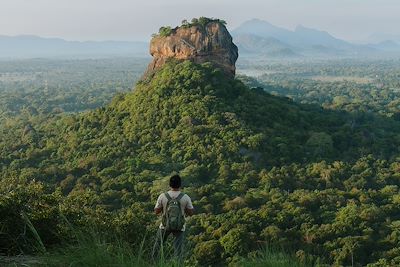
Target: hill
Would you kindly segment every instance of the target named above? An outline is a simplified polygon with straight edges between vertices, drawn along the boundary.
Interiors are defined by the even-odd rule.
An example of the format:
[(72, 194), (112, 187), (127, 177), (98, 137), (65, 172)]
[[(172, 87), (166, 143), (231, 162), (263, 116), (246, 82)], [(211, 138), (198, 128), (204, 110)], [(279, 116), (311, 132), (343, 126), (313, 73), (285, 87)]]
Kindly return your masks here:
[(245, 22), (231, 32), (234, 35), (245, 34), (249, 34), (256, 35), (262, 37), (272, 37), (290, 45), (295, 46), (300, 48), (309, 47), (315, 45), (321, 45), (334, 47), (339, 48), (348, 47), (352, 45), (342, 40), (336, 38), (332, 36), (326, 32), (308, 28), (300, 25), (296, 27), (294, 31), (289, 30), (279, 27), (273, 25), (268, 22), (257, 19), (253, 19)]
[(390, 118), (383, 118), (371, 113), (352, 114), (340, 111), (325, 110), (318, 106), (298, 104), (289, 99), (268, 94), (261, 88), (250, 88), (218, 68), (211, 62), (200, 64), (187, 60), (168, 58), (163, 65), (140, 81), (132, 92), (116, 95), (111, 104), (92, 111), (73, 115), (56, 114), (15, 118), (7, 122), (0, 133), (0, 207), (1, 219), (0, 254), (43, 251), (68, 240), (74, 244), (75, 233), (71, 228), (95, 229), (105, 236), (120, 237), (135, 247), (149, 248), (152, 242), (146, 242), (156, 229), (156, 219), (152, 214), (154, 202), (158, 194), (166, 190), (169, 174), (179, 172), (184, 180), (184, 189), (193, 199), (197, 214), (188, 220), (189, 265), (211, 265), (218, 266), (240, 262), (243, 257), (251, 257), (261, 245), (276, 246), (295, 251), (299, 260), (341, 265), (350, 265), (352, 261), (360, 265), (377, 264), (396, 265), (400, 260), (398, 235), (399, 194), (398, 155), (400, 123)]
[[(1, 182), (3, 214), (17, 214), (23, 211), (29, 216), (45, 244), (50, 245), (66, 234), (60, 212), (72, 223), (81, 225), (106, 222), (108, 231), (124, 231), (125, 238), (131, 242), (142, 239), (144, 233), (154, 225), (149, 214), (155, 197), (165, 189), (168, 176), (171, 172), (180, 172), (184, 179), (185, 191), (193, 197), (198, 214), (191, 221), (190, 239), (197, 252), (193, 257), (198, 261), (209, 259), (217, 262), (241, 255), (257, 248), (257, 242), (271, 242), (300, 249), (329, 261), (348, 262), (348, 256), (329, 256), (332, 249), (342, 249), (341, 236), (362, 235), (357, 254), (361, 263), (371, 262), (386, 254), (364, 254), (371, 249), (384, 253), (386, 249), (368, 245), (385, 237), (376, 233), (386, 223), (385, 216), (363, 217), (362, 212), (380, 206), (385, 194), (394, 195), (398, 189), (389, 186), (397, 183), (395, 174), (398, 164), (361, 156), (367, 153), (393, 155), (398, 145), (395, 132), (399, 132), (397, 123), (376, 119), (372, 122), (353, 122), (350, 115), (322, 110), (317, 107), (299, 105), (287, 99), (272, 96), (258, 89), (249, 89), (239, 81), (226, 78), (209, 64), (199, 65), (186, 61), (168, 63), (152, 77), (139, 83), (134, 92), (117, 96), (109, 106), (82, 115), (47, 118), (28, 127), (21, 121), (2, 132), (1, 154), (2, 178)], [(3, 229), (10, 234), (2, 241), (2, 248), (11, 251), (18, 243), (16, 238), (24, 228), (24, 221), (9, 215)], [(341, 215), (352, 211), (351, 220), (364, 222), (354, 229)], [(303, 240), (304, 231), (313, 231), (318, 238), (311, 243)], [(395, 220), (397, 209), (390, 201), (386, 217)], [(315, 252), (316, 247), (335, 242), (321, 252)], [(209, 245), (222, 246), (213, 252), (208, 252)], [(371, 203), (365, 204), (358, 199), (363, 196)], [(373, 227), (372, 232), (361, 234), (368, 227)], [(375, 175), (385, 174), (381, 179), (376, 180)], [(343, 223), (345, 228), (336, 228)], [(60, 229), (58, 234), (51, 229)], [(378, 207), (374, 212), (380, 214)]]
[(400, 35), (384, 33), (380, 32), (376, 32), (376, 33), (371, 34), (367, 39), (366, 41), (372, 43), (378, 43), (388, 41), (394, 41), (398, 43), (400, 43)]
[(400, 51), (400, 44), (394, 41), (386, 40), (388, 41), (384, 41), (374, 44), (373, 44), (368, 45), (374, 48), (379, 49), (390, 52), (390, 51), (392, 52), (396, 51)]
[(220, 68), (227, 75), (234, 77), (236, 69), (235, 64), (238, 57), (238, 47), (232, 42), (232, 38), (225, 26), (225, 22), (221, 20), (202, 17), (201, 18), (192, 20), (190, 23), (184, 20), (182, 25), (173, 29), (169, 26), (160, 28), (159, 34), (154, 35), (150, 43), (150, 53), (153, 57), (153, 61), (149, 64), (148, 69), (145, 75), (148, 75), (164, 65), (168, 59), (173, 58), (181, 60), (189, 60), (196, 63), (201, 63), (210, 62), (216, 67)]
[[(294, 31), (273, 25), (269, 22), (257, 19), (253, 19), (243, 23), (231, 32), (239, 47), (245, 47), (247, 52), (251, 52), (258, 55), (267, 57), (274, 56), (277, 44), (281, 47), (283, 47), (286, 52), (282, 54), (285, 58), (287, 55), (300, 57), (304, 56), (311, 57), (357, 57), (362, 56), (367, 57), (373, 55), (379, 55), (385, 52), (389, 52), (400, 51), (399, 49), (395, 50), (391, 47), (376, 45), (363, 45), (353, 44), (343, 40), (336, 38), (327, 32), (305, 27), (301, 25), (297, 26)], [(263, 43), (263, 49), (260, 49), (260, 43)], [(271, 43), (271, 37), (275, 41)], [(252, 38), (255, 41), (249, 42)], [(290, 52), (288, 49), (290, 46)], [(279, 53), (275, 55), (279, 56)]]
[(248, 34), (241, 34), (235, 37), (235, 42), (238, 42), (238, 47), (242, 55), (249, 56), (262, 54), (271, 57), (301, 57), (293, 51), (294, 48), (272, 37), (263, 38), (256, 35)]

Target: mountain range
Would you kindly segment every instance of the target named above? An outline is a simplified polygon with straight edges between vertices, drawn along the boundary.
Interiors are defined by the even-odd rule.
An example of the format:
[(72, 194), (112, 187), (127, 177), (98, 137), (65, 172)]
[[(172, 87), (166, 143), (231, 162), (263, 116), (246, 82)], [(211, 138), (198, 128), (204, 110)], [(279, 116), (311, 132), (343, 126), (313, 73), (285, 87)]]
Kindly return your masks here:
[(257, 19), (253, 19), (243, 23), (237, 28), (232, 31), (235, 42), (244, 56), (249, 55), (276, 57), (328, 56), (345, 56), (372, 55), (391, 52), (400, 52), (400, 44), (394, 41), (386, 41), (374, 44), (355, 44), (336, 38), (327, 32), (305, 27), (301, 25), (297, 26), (294, 31), (273, 25), (269, 22)]
[(83, 42), (77, 41), (69, 41), (58, 38), (45, 38), (31, 35), (9, 36), (0, 35), (0, 58), (21, 58), (44, 57), (64, 57), (68, 58), (73, 57), (82, 58), (89, 57), (120, 56), (124, 56), (128, 55), (133, 56), (147, 56), (148, 43), (144, 42), (112, 41), (87, 41)]
[[(400, 39), (393, 35), (375, 34), (369, 38), (371, 44), (355, 44), (335, 37), (325, 31), (305, 27), (301, 25), (292, 30), (276, 26), (266, 21), (258, 19), (253, 19), (245, 22), (232, 31), (232, 35), (242, 57), (250, 56), (280, 58), (328, 57), (371, 56), (400, 54)], [(44, 38), (30, 35), (10, 36), (0, 35), (0, 58), (21, 58), (44, 57), (72, 57), (83, 58), (87, 57), (132, 56), (148, 57), (148, 42), (112, 41), (88, 41), (84, 42), (74, 41), (68, 41), (58, 38)]]

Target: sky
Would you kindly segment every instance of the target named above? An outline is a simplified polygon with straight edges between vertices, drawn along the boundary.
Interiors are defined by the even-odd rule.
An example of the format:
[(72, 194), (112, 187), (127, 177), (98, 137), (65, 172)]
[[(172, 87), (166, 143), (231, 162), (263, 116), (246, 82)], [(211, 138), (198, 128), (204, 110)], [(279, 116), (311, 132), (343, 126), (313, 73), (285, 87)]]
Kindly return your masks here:
[(233, 29), (245, 21), (254, 18), (265, 20), (275, 25), (290, 29), (294, 29), (299, 24), (308, 27), (327, 31), (336, 37), (351, 41), (362, 41), (372, 34), (381, 33), (400, 35), (400, 0), (197, 0), (103, 0), (0, 0), (0, 35), (19, 35), (26, 34), (47, 37), (58, 37), (70, 40), (107, 40), (148, 41), (152, 33), (157, 32), (159, 27), (166, 25), (176, 26), (184, 19), (203, 16), (223, 19), (227, 21), (229, 29)]

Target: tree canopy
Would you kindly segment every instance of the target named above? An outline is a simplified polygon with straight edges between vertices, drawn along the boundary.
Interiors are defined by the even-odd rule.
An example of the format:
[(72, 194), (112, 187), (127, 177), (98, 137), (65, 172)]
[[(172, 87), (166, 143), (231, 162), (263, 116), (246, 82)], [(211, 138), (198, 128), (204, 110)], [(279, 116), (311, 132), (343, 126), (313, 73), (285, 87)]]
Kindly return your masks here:
[[(44, 247), (53, 246), (69, 235), (68, 223), (84, 227), (95, 226), (105, 232), (118, 233), (134, 245), (139, 245), (146, 232), (156, 230), (156, 219), (152, 212), (156, 196), (168, 188), (166, 181), (171, 173), (179, 172), (183, 178), (184, 191), (192, 197), (197, 214), (188, 221), (188, 236), (193, 252), (191, 260), (194, 264), (216, 265), (238, 261), (258, 249), (260, 244), (279, 246), (296, 251), (300, 258), (305, 253), (315, 260), (329, 264), (350, 265), (353, 258), (358, 265), (380, 266), (382, 262), (389, 265), (399, 265), (399, 208), (400, 164), (398, 156), (400, 123), (392, 118), (370, 114), (355, 117), (352, 113), (332, 109), (328, 110), (312, 104), (299, 104), (286, 97), (275, 96), (257, 88), (249, 88), (241, 80), (228, 78), (220, 71), (207, 63), (201, 65), (171, 60), (152, 76), (138, 82), (134, 91), (116, 95), (110, 104), (91, 111), (75, 114), (39, 115), (28, 118), (20, 118), (2, 126), (0, 142), (0, 209), (1, 217), (0, 253), (12, 254), (21, 251), (39, 251)], [(26, 226), (32, 224), (37, 231), (26, 231)]]

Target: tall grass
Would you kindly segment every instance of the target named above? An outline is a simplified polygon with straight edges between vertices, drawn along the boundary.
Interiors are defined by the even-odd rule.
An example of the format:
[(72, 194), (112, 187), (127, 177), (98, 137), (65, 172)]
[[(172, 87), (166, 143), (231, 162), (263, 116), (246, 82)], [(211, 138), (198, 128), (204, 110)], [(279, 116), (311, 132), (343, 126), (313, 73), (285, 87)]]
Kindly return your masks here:
[(296, 258), (287, 253), (283, 252), (282, 250), (274, 249), (270, 247), (267, 247), (257, 252), (256, 256), (249, 258), (244, 259), (238, 263), (238, 266), (249, 267), (311, 267), (316, 266), (305, 259), (305, 262), (301, 262)]
[(46, 252), (46, 249), (39, 234), (28, 217), (25, 213), (26, 212), (22, 212), (21, 215), (21, 216), (25, 223), (25, 226), (29, 229), (33, 236), (33, 241), (31, 245), (34, 250), (42, 253)]
[[(149, 255), (151, 255), (149, 245), (150, 240), (143, 239), (139, 247), (133, 247), (129, 244), (117, 238), (111, 242), (107, 241), (103, 236), (92, 232), (86, 234), (80, 233), (76, 243), (68, 245), (45, 256), (40, 261), (40, 265), (36, 266), (57, 267), (125, 267), (169, 267), (192, 266), (190, 265), (182, 264), (168, 257), (169, 253), (167, 247), (166, 251), (161, 249), (161, 254), (159, 258), (154, 261)], [(306, 262), (302, 263), (295, 257), (276, 249), (266, 248), (259, 251), (256, 256), (249, 258), (245, 258), (233, 266), (254, 267), (308, 267), (317, 266)]]
[(73, 244), (67, 244), (62, 248), (53, 251), (49, 254), (42, 257), (40, 266), (57, 267), (97, 267), (101, 266), (110, 267), (116, 266), (121, 267), (142, 267), (157, 266), (161, 267), (172, 266), (176, 267), (180, 266), (178, 262), (166, 259), (163, 254), (155, 261), (149, 257), (150, 253), (148, 244), (149, 240), (144, 239), (138, 247), (134, 247), (130, 244), (117, 238), (111, 240), (93, 231), (88, 233), (79, 233), (76, 242)]
[[(172, 246), (161, 247), (160, 256), (155, 260), (150, 257), (153, 243), (152, 238), (144, 238), (139, 245), (134, 246), (117, 236), (110, 236), (94, 229), (78, 230), (68, 223), (71, 231), (70, 240), (75, 240), (66, 243), (58, 249), (46, 250), (38, 234), (28, 219), (27, 223), (36, 241), (35, 247), (39, 247), (41, 255), (33, 258), (24, 256), (20, 257), (16, 257), (7, 262), (0, 261), (1, 266), (17, 267), (21, 266), (30, 267), (114, 267), (169, 267), (194, 266), (194, 262), (183, 264), (170, 257)], [(243, 259), (235, 264), (231, 264), (228, 266), (259, 267), (310, 267), (315, 265), (308, 263), (301, 263), (294, 257), (275, 249), (266, 248), (259, 251), (255, 256)], [(224, 266), (222, 262), (220, 266)]]

